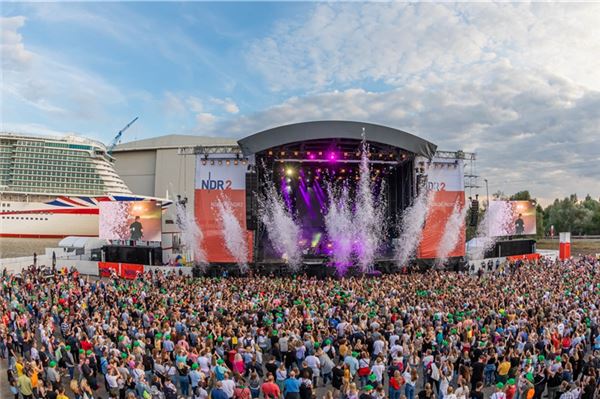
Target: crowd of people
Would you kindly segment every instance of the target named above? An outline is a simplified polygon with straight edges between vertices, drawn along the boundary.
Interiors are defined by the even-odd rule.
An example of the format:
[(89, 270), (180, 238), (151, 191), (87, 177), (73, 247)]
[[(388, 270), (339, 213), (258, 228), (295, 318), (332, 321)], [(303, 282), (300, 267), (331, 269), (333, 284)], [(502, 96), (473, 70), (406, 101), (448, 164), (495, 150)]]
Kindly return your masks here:
[(249, 276), (237, 278), (195, 278), (157, 273), (145, 274), (134, 280), (91, 278), (66, 269), (45, 273), (34, 267), (17, 275), (2, 274), (0, 290), (0, 354), (7, 367), (9, 390), (15, 398), (84, 399), (101, 398), (138, 399), (174, 398), (217, 399), (311, 399), (315, 397), (329, 399), (590, 399), (597, 397), (600, 366), (600, 261), (589, 256), (565, 261), (525, 261), (517, 267), (500, 266), (487, 273), (459, 273), (438, 271), (380, 276), (376, 278), (315, 279), (304, 276)]

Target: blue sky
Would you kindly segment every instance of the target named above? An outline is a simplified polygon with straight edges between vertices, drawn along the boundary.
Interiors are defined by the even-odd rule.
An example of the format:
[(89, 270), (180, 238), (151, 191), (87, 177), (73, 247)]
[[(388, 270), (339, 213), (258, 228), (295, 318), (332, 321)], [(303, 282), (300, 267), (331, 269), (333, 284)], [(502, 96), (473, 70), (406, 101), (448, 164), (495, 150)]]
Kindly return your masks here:
[(352, 119), (384, 124), (415, 133), (437, 143), (442, 149), (477, 151), (479, 173), (490, 180), (490, 189), (510, 193), (527, 188), (544, 201), (573, 192), (600, 196), (600, 112), (600, 4), (493, 4), (313, 3), (279, 2), (251, 3), (128, 3), (2, 3), (2, 130), (43, 133), (73, 132), (109, 142), (117, 131), (136, 115), (141, 118), (126, 134), (125, 141), (172, 133), (240, 137), (277, 125), (315, 119)]

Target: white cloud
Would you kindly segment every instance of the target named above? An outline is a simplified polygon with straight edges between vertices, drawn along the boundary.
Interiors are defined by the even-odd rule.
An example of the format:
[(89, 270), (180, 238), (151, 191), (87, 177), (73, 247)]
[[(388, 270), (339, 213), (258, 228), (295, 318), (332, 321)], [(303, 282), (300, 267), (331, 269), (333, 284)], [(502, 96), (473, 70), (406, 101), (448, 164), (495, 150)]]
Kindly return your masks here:
[[(280, 125), (311, 120), (336, 119), (356, 120), (382, 124), (410, 132), (438, 144), (440, 149), (474, 151), (478, 153), (477, 172), (489, 179), (491, 192), (500, 189), (508, 193), (530, 188), (535, 196), (552, 198), (574, 192), (584, 196), (588, 191), (596, 197), (600, 196), (597, 178), (600, 174), (600, 155), (597, 144), (600, 140), (600, 113), (600, 91), (590, 90), (549, 73), (527, 72), (521, 71), (517, 75), (510, 65), (500, 62), (487, 72), (496, 78), (490, 81), (486, 75), (467, 76), (437, 83), (426, 87), (417, 83), (383, 92), (372, 92), (361, 89), (333, 91), (302, 97), (292, 97), (262, 112), (237, 118), (215, 125), (212, 132), (227, 132), (234, 136), (245, 136), (261, 130)], [(561, 171), (559, 179), (555, 171)]]
[(200, 113), (196, 114), (196, 120), (198, 125), (197, 128), (210, 128), (214, 124), (217, 119), (215, 115), (205, 112)]
[(223, 110), (228, 113), (231, 114), (235, 114), (239, 113), (239, 108), (235, 102), (230, 98), (223, 99), (213, 98), (212, 97), (211, 101), (216, 104), (222, 106)]
[(204, 107), (202, 101), (198, 98), (194, 96), (189, 96), (186, 101), (187, 104), (192, 112), (196, 113), (200, 113), (203, 111)]
[(350, 85), (354, 82), (367, 80), (378, 81), (394, 86), (401, 86), (416, 80), (429, 82), (450, 77), (454, 74), (464, 75), (484, 64), (503, 59), (517, 68), (533, 68), (547, 71), (557, 76), (567, 78), (591, 88), (600, 89), (600, 57), (594, 55), (600, 54), (600, 4), (498, 4), (364, 3), (328, 3), (316, 5), (305, 19), (297, 18), (279, 23), (268, 36), (254, 41), (248, 46), (247, 57), (248, 64), (264, 76), (273, 89), (320, 89), (338, 84)]
[[(3, 42), (3, 80), (2, 91), (3, 101), (21, 104), (34, 109), (50, 117), (67, 117), (83, 119), (95, 119), (101, 116), (106, 110), (106, 106), (117, 104), (125, 100), (121, 92), (98, 76), (80, 69), (67, 62), (46, 54), (31, 51), (26, 48), (19, 30), (24, 26), (25, 21), (24, 17), (3, 18), (2, 30)], [(5, 64), (4, 50), (8, 51), (8, 64)]]
[(187, 109), (185, 104), (183, 100), (178, 96), (174, 93), (167, 91), (164, 95), (163, 106), (166, 113), (172, 115), (179, 116), (185, 113)]
[(74, 132), (60, 131), (49, 128), (46, 126), (34, 123), (28, 123), (24, 124), (16, 123), (7, 123), (3, 121), (0, 121), (0, 131), (4, 132), (17, 133), (31, 134), (50, 135), (55, 136), (74, 135), (78, 135)]
[[(263, 112), (238, 118), (218, 129), (240, 135), (287, 123), (321, 119), (363, 120), (393, 126), (429, 139), (444, 149), (461, 149), (478, 152), (478, 172), (490, 180), (490, 188), (512, 192), (527, 188), (547, 198), (588, 190), (596, 197), (600, 196), (597, 180), (600, 170), (598, 146), (600, 139), (600, 73), (600, 4), (523, 4), (489, 3), (483, 4), (327, 3), (317, 5), (303, 18), (281, 21), (264, 37), (249, 43), (246, 55), (247, 63), (261, 74), (272, 90), (289, 92), (308, 91), (309, 96), (289, 98)], [(375, 92), (356, 87), (379, 87)]]
[(22, 35), (17, 32), (25, 23), (25, 17), (21, 16), (17, 16), (15, 17), (4, 17), (0, 18), (0, 24), (1, 28), (0, 33), (0, 45), (1, 43), (0, 53), (2, 56), (2, 68), (6, 70), (18, 70), (28, 67), (33, 57), (33, 54), (25, 49), (22, 39)]

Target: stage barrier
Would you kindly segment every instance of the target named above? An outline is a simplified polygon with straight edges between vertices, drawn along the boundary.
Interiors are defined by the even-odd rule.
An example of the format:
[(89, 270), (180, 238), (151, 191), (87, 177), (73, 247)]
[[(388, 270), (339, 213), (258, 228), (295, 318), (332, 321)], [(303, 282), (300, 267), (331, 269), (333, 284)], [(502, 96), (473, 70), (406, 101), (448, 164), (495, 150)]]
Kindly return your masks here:
[[(101, 262), (78, 260), (58, 260), (56, 266), (57, 270), (65, 268), (75, 268), (80, 274), (85, 275), (105, 277), (110, 277), (113, 271), (117, 276), (127, 279), (134, 279), (141, 273), (161, 271), (164, 275), (174, 273), (192, 277), (192, 267), (170, 266), (154, 266), (137, 264), (110, 262)], [(4, 259), (0, 266), (0, 272), (5, 269), (9, 275), (18, 273), (32, 265), (32, 261), (31, 257), (23, 258)], [(38, 257), (38, 264), (44, 266), (51, 267), (47, 262), (40, 262)]]

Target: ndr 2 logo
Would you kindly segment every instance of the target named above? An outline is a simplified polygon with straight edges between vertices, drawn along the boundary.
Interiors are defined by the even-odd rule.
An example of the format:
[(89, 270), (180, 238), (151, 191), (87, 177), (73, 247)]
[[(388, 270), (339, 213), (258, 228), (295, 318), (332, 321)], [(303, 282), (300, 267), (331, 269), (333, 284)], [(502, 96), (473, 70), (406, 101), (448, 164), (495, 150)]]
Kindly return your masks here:
[(232, 181), (229, 179), (225, 180), (221, 179), (212, 179), (210, 171), (208, 174), (208, 179), (201, 179), (201, 189), (210, 190), (223, 190), (230, 189), (232, 185)]

